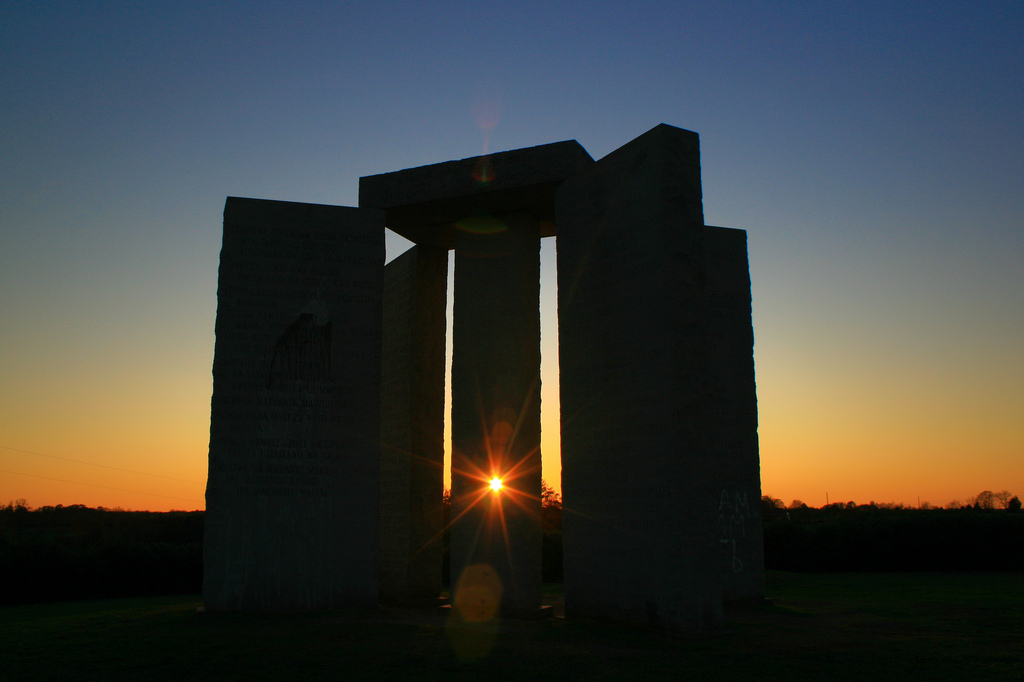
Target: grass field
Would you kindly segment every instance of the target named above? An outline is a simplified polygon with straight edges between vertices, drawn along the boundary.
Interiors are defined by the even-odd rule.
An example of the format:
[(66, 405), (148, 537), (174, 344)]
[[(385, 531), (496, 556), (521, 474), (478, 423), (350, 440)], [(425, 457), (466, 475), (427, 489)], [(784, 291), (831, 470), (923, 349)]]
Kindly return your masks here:
[[(88, 679), (121, 680), (213, 679), (222, 680), (301, 679), (491, 680), (752, 679), (775, 680), (895, 680), (1024, 679), (1024, 573), (900, 574), (804, 574), (772, 572), (767, 576), (771, 606), (726, 609), (726, 628), (713, 634), (682, 636), (603, 624), (556, 619), (528, 623), (507, 621), (496, 627), (469, 629), (451, 626), (440, 616), (393, 611), (287, 615), (200, 614), (198, 595), (30, 605), (0, 608), (0, 680)], [(546, 597), (558, 601), (558, 587), (548, 586)]]

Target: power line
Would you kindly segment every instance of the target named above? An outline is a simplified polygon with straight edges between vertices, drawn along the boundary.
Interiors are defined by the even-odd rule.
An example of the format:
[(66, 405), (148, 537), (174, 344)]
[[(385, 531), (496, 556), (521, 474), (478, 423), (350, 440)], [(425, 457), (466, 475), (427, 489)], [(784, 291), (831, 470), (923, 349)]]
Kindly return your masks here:
[(82, 485), (116, 491), (147, 495), (180, 500), (194, 502), (198, 498), (185, 498), (125, 489), (67, 480), (44, 476), (4, 470), (0, 470), (0, 473), (4, 473), (31, 477), (61, 482), (77, 485)]
[(181, 482), (199, 485), (196, 481), (185, 480), (167, 476), (131, 470), (73, 459), (31, 451), (4, 446), (0, 445), (0, 449), (9, 450), (22, 453), (35, 455), (59, 460), (77, 463), (129, 473), (166, 479)]

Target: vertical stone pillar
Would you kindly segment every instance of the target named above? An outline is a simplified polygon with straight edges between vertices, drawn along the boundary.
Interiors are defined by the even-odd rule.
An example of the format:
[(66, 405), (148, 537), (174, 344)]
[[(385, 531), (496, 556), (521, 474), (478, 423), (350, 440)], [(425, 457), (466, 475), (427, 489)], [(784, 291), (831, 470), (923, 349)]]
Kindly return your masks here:
[(708, 357), (711, 374), (712, 420), (709, 425), (713, 434), (712, 445), (720, 471), (717, 525), (723, 578), (723, 597), (728, 600), (751, 600), (764, 598), (764, 571), (756, 391), (754, 369), (751, 295), (746, 234), (743, 230), (705, 226), (705, 245), (707, 281), (706, 293), (709, 339)]
[[(539, 224), (530, 214), (521, 212), (464, 222), (456, 234), (452, 386), (452, 432), (453, 436), (451, 561), (454, 606), (483, 619), (499, 607), (504, 614), (527, 614), (539, 611), (541, 578), (540, 458), (540, 413)], [(490, 491), (489, 480), (501, 477), (504, 487), (497, 493)]]
[(229, 197), (226, 201), (219, 277), (204, 548), (204, 601), (209, 610), (287, 611), (332, 609), (377, 603), (381, 310), (383, 255), (383, 211)]
[(559, 306), (565, 615), (615, 619), (670, 628), (701, 629), (722, 624), (721, 553), (716, 525), (720, 490), (708, 426), (711, 415), (711, 383), (703, 286), (706, 282), (698, 139), (697, 134), (662, 124), (567, 179), (559, 188), (556, 203)]
[(435, 600), (440, 596), (442, 567), (445, 350), (448, 254), (443, 248), (416, 245), (384, 267), (380, 517), (380, 593), (382, 601), (408, 603)]

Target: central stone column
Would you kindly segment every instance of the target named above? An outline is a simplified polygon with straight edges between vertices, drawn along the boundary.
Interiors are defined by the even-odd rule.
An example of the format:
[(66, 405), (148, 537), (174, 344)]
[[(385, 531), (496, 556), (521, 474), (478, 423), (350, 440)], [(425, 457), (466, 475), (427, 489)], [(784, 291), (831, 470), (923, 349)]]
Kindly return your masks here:
[[(452, 501), (451, 568), (454, 607), (468, 620), (485, 620), (493, 614), (524, 615), (539, 612), (541, 580), (540, 331), (539, 307), (540, 225), (530, 212), (516, 212), (458, 222), (455, 232), (455, 258), (452, 387)], [(491, 480), (500, 479), (502, 488), (493, 490)]]

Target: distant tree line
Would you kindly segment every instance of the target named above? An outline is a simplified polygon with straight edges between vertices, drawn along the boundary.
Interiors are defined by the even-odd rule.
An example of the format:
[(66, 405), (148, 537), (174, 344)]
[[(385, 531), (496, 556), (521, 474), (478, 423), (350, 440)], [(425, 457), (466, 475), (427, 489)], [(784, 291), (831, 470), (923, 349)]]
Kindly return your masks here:
[(788, 505), (770, 496), (762, 497), (762, 507), (766, 569), (795, 571), (958, 571), (997, 570), (1024, 571), (1024, 519), (1019, 498), (1009, 493), (983, 492), (966, 502), (954, 502), (945, 509), (928, 505), (912, 507), (896, 504), (877, 504), (833, 503), (816, 510), (797, 500)]
[[(71, 505), (45, 506), (31, 510), (24, 498), (0, 506), (0, 605), (78, 599), (198, 593), (202, 590), (203, 557), (202, 550), (205, 511), (142, 512)], [(562, 578), (561, 498), (545, 481), (542, 494), (543, 554), (543, 579), (547, 582), (560, 582)], [(450, 583), (449, 552), (449, 534), (444, 532), (444, 582)], [(450, 521), (449, 491), (444, 491), (445, 527)]]
[(23, 499), (0, 507), (0, 605), (44, 601), (200, 592), (202, 583), (203, 512), (140, 512), (89, 508), (82, 505), (46, 506), (30, 511)]
[[(921, 509), (925, 510), (934, 509), (959, 510), (973, 509), (978, 510), (990, 510), (1001, 509), (1014, 513), (1020, 512), (1022, 507), (1021, 499), (1007, 490), (996, 493), (986, 490), (963, 501), (954, 499), (943, 508), (924, 501), (915, 508), (901, 504), (887, 503), (877, 504), (873, 501), (865, 505), (859, 505), (852, 501), (844, 503), (834, 503), (824, 507), (836, 509), (875, 508), (900, 510), (909, 509)], [(761, 499), (767, 513), (772, 513), (777, 510), (808, 508), (806, 504), (799, 500), (794, 500), (787, 506), (783, 500), (766, 495)]]
[[(202, 588), (202, 548), (204, 512), (136, 512), (71, 505), (30, 509), (24, 499), (0, 506), (0, 604), (199, 592)], [(1024, 571), (1024, 516), (1018, 496), (984, 491), (971, 499), (942, 508), (879, 504), (834, 503), (815, 509), (797, 500), (788, 505), (770, 496), (762, 497), (765, 561), (768, 570), (809, 571), (955, 571), (994, 570)], [(542, 484), (542, 577), (545, 582), (562, 582), (562, 498), (546, 482)], [(449, 585), (448, 536), (445, 532), (444, 581)], [(447, 490), (444, 499), (446, 527), (451, 514)]]

